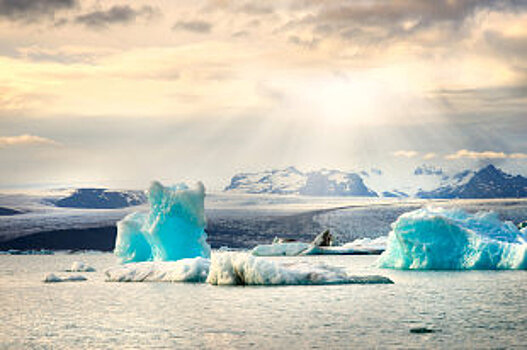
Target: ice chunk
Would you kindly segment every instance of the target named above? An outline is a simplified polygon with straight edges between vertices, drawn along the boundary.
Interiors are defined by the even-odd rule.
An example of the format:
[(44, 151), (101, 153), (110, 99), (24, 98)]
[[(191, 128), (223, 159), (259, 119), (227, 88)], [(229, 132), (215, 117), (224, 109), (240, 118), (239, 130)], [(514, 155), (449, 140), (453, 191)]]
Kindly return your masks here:
[(51, 273), (47, 275), (46, 276), (43, 282), (47, 283), (68, 282), (81, 281), (85, 281), (88, 279), (81, 275), (68, 276), (66, 277), (60, 277), (52, 273)]
[(112, 268), (107, 269), (105, 273), (107, 281), (120, 282), (203, 282), (206, 280), (210, 264), (210, 260), (202, 257), (197, 257), (168, 262), (151, 262), (131, 263)]
[(82, 262), (77, 261), (73, 262), (70, 268), (71, 269), (65, 270), (68, 272), (94, 272), (95, 270), (94, 268), (90, 266), (83, 263), (83, 262)]
[(361, 238), (345, 244), (342, 246), (345, 248), (363, 249), (368, 250), (380, 250), (385, 251), (388, 237), (386, 236), (382, 236), (374, 239), (368, 238)]
[(148, 192), (148, 197), (150, 208), (149, 213), (132, 213), (117, 223), (118, 231), (114, 253), (124, 262), (157, 261), (174, 261), (186, 258), (203, 257), (210, 258), (210, 247), (206, 241), (204, 206), (205, 189), (202, 183), (198, 182), (196, 188), (190, 189), (184, 183), (173, 187), (165, 187), (158, 182), (152, 182)]
[(218, 253), (213, 255), (207, 282), (214, 285), (310, 285), (345, 284), (394, 283), (389, 279), (382, 276), (351, 276), (343, 268), (321, 264), (311, 264), (303, 262), (278, 262), (256, 257), (243, 253)]
[(520, 232), (512, 222), (501, 222), (495, 212), (480, 212), (472, 215), (460, 209), (425, 208), (401, 215), (393, 225), (388, 238), (387, 248), (378, 261), (381, 267), (404, 269), (527, 269), (527, 246), (524, 234)]
[(288, 242), (286, 243), (279, 243), (263, 245), (259, 245), (253, 248), (252, 255), (259, 256), (295, 256), (299, 255), (304, 251), (313, 246), (309, 243), (299, 242)]

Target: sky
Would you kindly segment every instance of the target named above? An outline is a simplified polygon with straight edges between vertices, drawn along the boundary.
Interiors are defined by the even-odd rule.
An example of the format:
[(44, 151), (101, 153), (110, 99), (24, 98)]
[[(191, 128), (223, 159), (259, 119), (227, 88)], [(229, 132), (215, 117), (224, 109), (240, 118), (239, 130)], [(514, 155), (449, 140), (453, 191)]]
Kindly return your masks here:
[(315, 0), (287, 1), (232, 1), (228, 0), (182, 1), (0, 0), (0, 188), (76, 186), (145, 187), (155, 178), (167, 183), (202, 180), (210, 189), (221, 189), (235, 173), (295, 166), (302, 170), (333, 168), (351, 171), (380, 167), (387, 175), (425, 163), (449, 169), (476, 167), (491, 162), (511, 172), (527, 174), (527, 1), (455, 0), (418, 1), (404, 0), (327, 1)]

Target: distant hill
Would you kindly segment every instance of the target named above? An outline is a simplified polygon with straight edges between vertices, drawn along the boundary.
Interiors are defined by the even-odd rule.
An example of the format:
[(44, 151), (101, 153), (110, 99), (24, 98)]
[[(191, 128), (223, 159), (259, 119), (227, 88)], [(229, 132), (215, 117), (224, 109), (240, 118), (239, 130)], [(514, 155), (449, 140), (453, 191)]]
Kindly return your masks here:
[(262, 194), (260, 193), (283, 194), (293, 194), (315, 196), (363, 196), (374, 197), (378, 196), (376, 192), (367, 187), (364, 183), (360, 175), (356, 173), (348, 173), (338, 170), (328, 170), (326, 169), (304, 173), (293, 167), (289, 167), (284, 169), (266, 171), (255, 173), (241, 173), (233, 176), (230, 183), (224, 190), (230, 192)]
[(18, 210), (13, 209), (5, 207), (0, 207), (0, 216), (8, 216), (21, 214), (24, 213)]
[(455, 175), (446, 183), (431, 191), (421, 191), (417, 193), (417, 197), (424, 198), (518, 198), (527, 197), (527, 178), (520, 175), (511, 175), (506, 173), (492, 165), (489, 165), (477, 171), (466, 170)]
[(147, 201), (146, 194), (142, 191), (136, 191), (126, 190), (120, 191), (97, 188), (84, 188), (76, 190), (68, 196), (58, 199), (50, 200), (54, 205), (58, 207), (78, 208), (97, 209), (112, 209), (121, 208), (143, 204)]

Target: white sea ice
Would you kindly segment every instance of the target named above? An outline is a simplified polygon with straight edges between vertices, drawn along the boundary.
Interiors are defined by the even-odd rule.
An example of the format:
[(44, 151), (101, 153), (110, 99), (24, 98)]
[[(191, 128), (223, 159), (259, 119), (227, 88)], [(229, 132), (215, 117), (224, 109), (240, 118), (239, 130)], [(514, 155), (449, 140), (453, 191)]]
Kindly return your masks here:
[(203, 258), (184, 259), (173, 262), (150, 262), (130, 263), (107, 269), (105, 272), (107, 281), (116, 282), (206, 282), (215, 285), (313, 285), (336, 284), (361, 284), (394, 283), (384, 276), (350, 276), (344, 268), (320, 264), (315, 264), (304, 262), (279, 262), (252, 256), (247, 253), (219, 252), (212, 255), (212, 260)]
[(303, 252), (309, 249), (312, 245), (308, 243), (300, 242), (287, 242), (285, 243), (276, 243), (272, 244), (258, 245), (254, 247), (251, 253), (255, 256), (298, 256)]
[(279, 262), (257, 257), (244, 253), (219, 253), (213, 255), (207, 282), (214, 285), (311, 285), (346, 284), (393, 283), (390, 279), (382, 276), (353, 276), (348, 274), (344, 268), (320, 264), (315, 264), (304, 262), (283, 261)]

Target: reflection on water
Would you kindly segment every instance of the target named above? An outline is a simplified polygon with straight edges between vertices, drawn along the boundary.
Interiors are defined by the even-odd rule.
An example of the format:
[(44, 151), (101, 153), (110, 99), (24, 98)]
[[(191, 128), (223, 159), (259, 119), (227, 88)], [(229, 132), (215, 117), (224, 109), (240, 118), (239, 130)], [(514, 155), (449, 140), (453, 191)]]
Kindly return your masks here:
[[(394, 285), (290, 286), (282, 287), (218, 287), (202, 284), (134, 283), (104, 283), (103, 270), (117, 262), (111, 254), (57, 255), (53, 256), (0, 256), (0, 312), (2, 319), (0, 326), (0, 347), (106, 348), (111, 347), (139, 348), (152, 347), (187, 348), (331, 348), (412, 347), (416, 348), (511, 347), (527, 347), (527, 302), (526, 271), (431, 272), (380, 270), (373, 267), (376, 256), (329, 256), (290, 258), (324, 262), (345, 267), (358, 274), (383, 274), (394, 280)], [(64, 271), (76, 260), (81, 260), (96, 268), (96, 272), (84, 274), (89, 281), (73, 283), (45, 284), (41, 282), (46, 273)], [(432, 333), (411, 333), (416, 328), (427, 328)]]

